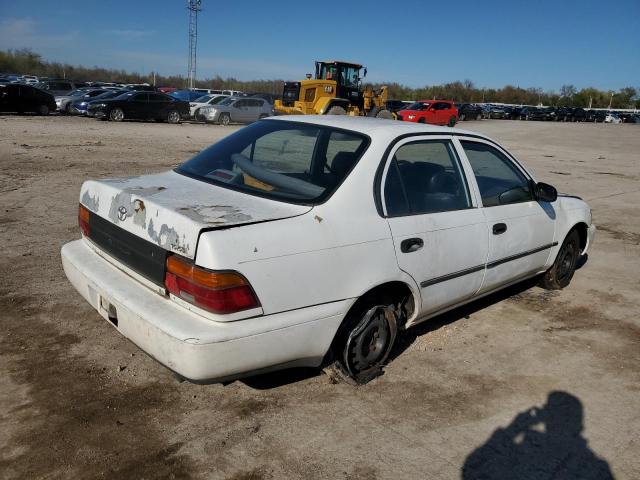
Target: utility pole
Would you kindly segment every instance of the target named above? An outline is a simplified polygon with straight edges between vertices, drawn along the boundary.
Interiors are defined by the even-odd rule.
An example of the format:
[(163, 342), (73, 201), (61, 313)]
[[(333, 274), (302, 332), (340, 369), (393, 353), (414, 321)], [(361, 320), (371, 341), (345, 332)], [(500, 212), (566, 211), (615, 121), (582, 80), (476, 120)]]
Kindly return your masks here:
[(197, 38), (197, 22), (198, 12), (201, 11), (201, 6), (202, 0), (187, 0), (187, 8), (189, 11), (189, 47), (188, 70), (188, 88), (193, 90), (196, 74), (196, 60)]
[(614, 92), (611, 92), (611, 95), (609, 104), (608, 109), (611, 110), (613, 95), (614, 97)]

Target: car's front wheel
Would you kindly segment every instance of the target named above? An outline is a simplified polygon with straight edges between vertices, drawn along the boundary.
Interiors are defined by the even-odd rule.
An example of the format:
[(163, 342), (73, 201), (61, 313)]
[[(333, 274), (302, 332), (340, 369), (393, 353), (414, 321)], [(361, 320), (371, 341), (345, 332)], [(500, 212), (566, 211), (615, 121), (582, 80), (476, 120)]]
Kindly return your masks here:
[(120, 108), (115, 108), (111, 110), (109, 114), (109, 118), (113, 121), (119, 122), (123, 120), (124, 118), (124, 113), (122, 109)]
[(221, 113), (219, 119), (218, 123), (221, 125), (226, 126), (228, 126), (230, 122), (230, 117), (228, 113)]
[(168, 113), (167, 118), (167, 122), (171, 124), (176, 124), (180, 122), (180, 116), (179, 112), (173, 110)]
[(574, 274), (580, 253), (580, 240), (578, 232), (574, 229), (566, 237), (559, 251), (555, 261), (551, 268), (542, 276), (540, 284), (543, 288), (551, 290), (557, 290), (562, 289), (568, 286)]
[(46, 105), (43, 104), (39, 106), (38, 110), (38, 114), (43, 116), (47, 116), (49, 113), (49, 107)]

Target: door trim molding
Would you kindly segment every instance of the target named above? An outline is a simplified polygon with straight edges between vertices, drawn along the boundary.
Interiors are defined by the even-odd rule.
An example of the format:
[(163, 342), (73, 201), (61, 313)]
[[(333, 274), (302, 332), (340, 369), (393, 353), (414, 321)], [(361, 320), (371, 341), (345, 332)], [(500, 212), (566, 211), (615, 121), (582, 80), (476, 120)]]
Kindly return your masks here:
[(558, 245), (558, 242), (554, 242), (549, 244), (530, 250), (513, 255), (491, 262), (469, 268), (423, 281), (420, 284), (421, 288), (425, 288), (432, 285), (457, 278), (466, 275), (480, 271), (486, 268), (487, 269), (493, 268), (502, 264), (512, 261), (549, 249)]

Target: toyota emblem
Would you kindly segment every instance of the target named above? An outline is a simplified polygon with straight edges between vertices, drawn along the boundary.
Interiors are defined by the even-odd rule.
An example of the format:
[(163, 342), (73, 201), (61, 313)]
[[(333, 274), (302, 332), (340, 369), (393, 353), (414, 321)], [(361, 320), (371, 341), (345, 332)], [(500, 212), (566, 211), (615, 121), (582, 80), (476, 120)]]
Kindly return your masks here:
[(126, 207), (122, 206), (121, 205), (118, 209), (118, 217), (120, 221), (124, 221), (126, 219), (127, 215), (127, 211)]

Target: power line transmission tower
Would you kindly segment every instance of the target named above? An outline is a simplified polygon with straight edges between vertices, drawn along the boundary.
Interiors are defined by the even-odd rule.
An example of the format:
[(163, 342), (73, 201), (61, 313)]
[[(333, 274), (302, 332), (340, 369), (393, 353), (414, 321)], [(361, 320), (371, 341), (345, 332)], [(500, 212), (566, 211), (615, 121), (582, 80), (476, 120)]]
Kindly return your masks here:
[(188, 85), (189, 89), (193, 89), (196, 75), (196, 60), (197, 38), (197, 22), (198, 12), (201, 11), (201, 6), (202, 0), (187, 0), (187, 8), (189, 11), (189, 47), (188, 70)]

